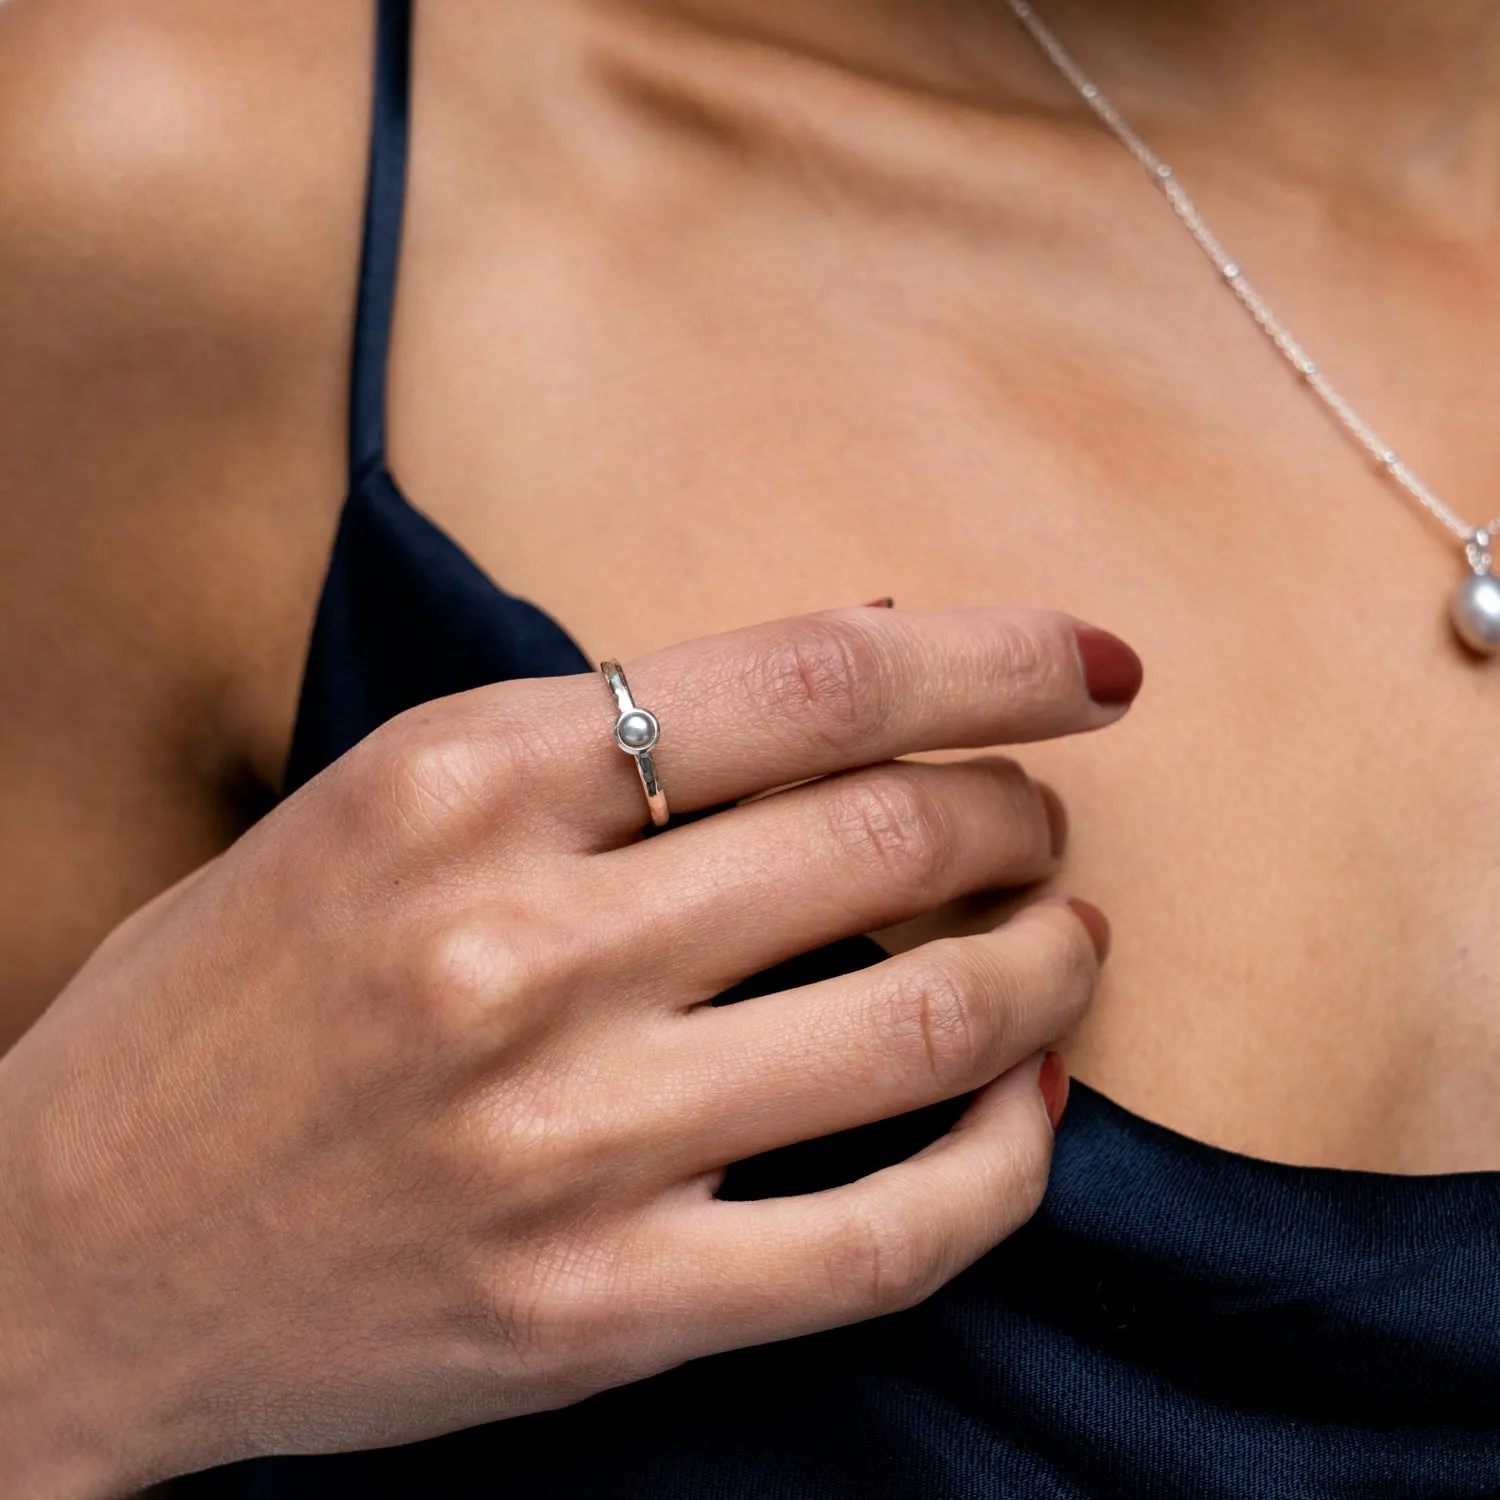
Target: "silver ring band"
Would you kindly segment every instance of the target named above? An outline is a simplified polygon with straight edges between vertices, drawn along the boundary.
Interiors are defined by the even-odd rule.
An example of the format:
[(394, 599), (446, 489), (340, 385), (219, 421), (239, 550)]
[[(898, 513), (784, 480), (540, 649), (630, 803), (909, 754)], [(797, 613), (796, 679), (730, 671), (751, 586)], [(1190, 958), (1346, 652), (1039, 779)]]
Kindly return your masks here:
[(657, 827), (665, 826), (670, 816), (667, 799), (657, 776), (652, 753), (659, 740), (660, 727), (655, 715), (635, 704), (619, 662), (605, 661), (599, 664), (601, 672), (614, 697), (618, 712), (613, 732), (616, 746), (634, 759), (646, 797), (652, 823)]

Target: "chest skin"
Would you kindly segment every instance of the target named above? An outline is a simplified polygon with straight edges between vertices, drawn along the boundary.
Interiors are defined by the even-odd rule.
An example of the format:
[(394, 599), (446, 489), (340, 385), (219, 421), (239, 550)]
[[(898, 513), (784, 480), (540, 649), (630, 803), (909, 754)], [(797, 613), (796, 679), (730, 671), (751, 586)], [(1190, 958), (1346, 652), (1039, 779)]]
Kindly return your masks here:
[[(1065, 796), (1073, 835), (1059, 886), (1100, 902), (1118, 939), (1097, 1007), (1066, 1048), (1075, 1071), (1131, 1108), (1216, 1144), (1289, 1161), (1415, 1172), (1500, 1166), (1500, 949), (1493, 757), (1500, 679), (1455, 649), (1443, 618), (1455, 553), (1357, 457), (1235, 306), (1132, 162), (1073, 115), (888, 76), (814, 45), (774, 13), (738, 30), (609, 11), (570, 32), (515, 11), (504, 25), (457, 5), (419, 20), (412, 189), (395, 347), (392, 466), (410, 497), (463, 542), (500, 583), (549, 609), (594, 656), (630, 654), (756, 619), (890, 594), (908, 608), (1010, 602), (1058, 607), (1123, 634), (1147, 661), (1147, 688), (1127, 723), (1097, 738), (1026, 748), (1019, 758)], [(1393, 242), (1263, 181), (1239, 198), (1216, 183), (1212, 152), (1164, 141), (1248, 266), (1323, 361), (1443, 491), (1484, 506), (1497, 455), (1491, 429), (1497, 247)], [(906, 943), (980, 919), (952, 911), (887, 939)]]
[[(393, 469), (409, 495), (506, 587), (548, 608), (593, 656), (620, 656), (758, 619), (892, 594), (907, 609), (1001, 602), (1059, 607), (1126, 636), (1147, 660), (1147, 688), (1126, 722), (1099, 736), (1019, 752), (1068, 802), (1072, 838), (1059, 885), (1105, 907), (1117, 939), (1097, 1006), (1066, 1048), (1073, 1070), (1129, 1107), (1204, 1140), (1273, 1158), (1403, 1172), (1500, 1167), (1500, 949), (1493, 739), (1500, 679), (1455, 651), (1442, 616), (1457, 557), (1351, 450), (1235, 307), (1132, 162), (1083, 120), (994, 6), (845, 3), (448, 0), (418, 6), (412, 176), (390, 392)], [(336, 519), (369, 75), (366, 8), (91, 6), (90, 0), (9, 0), (4, 22), (6, 192), (44, 207), (43, 234), (6, 240), (4, 393), (0, 425), (4, 509), (0, 827), (5, 843), (0, 1036), (14, 1037), (116, 920), (228, 843), (247, 818), (244, 780), (275, 784), (292, 728), (302, 653)], [(1152, 137), (1312, 352), (1430, 482), (1473, 518), (1493, 507), (1500, 245), (1471, 223), (1446, 233), (1258, 171), (1241, 143), (1181, 130)], [(996, 916), (1004, 903), (881, 936), (893, 946)], [(97, 161), (109, 170), (72, 192), (69, 173)], [(193, 128), (162, 132), (164, 102)]]

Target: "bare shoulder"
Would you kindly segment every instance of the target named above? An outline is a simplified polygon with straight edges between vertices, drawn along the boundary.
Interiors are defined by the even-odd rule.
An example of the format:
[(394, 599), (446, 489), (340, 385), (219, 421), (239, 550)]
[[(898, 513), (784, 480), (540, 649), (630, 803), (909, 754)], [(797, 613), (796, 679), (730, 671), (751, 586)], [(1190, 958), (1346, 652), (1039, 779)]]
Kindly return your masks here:
[[(278, 621), (277, 608), (303, 610), (317, 543), (336, 505), (347, 342), (357, 251), (369, 95), (370, 7), (259, 0), (203, 6), (185, 0), (0, 0), (0, 470), (4, 622), (12, 639), (43, 629), (58, 643), (59, 663), (111, 661), (108, 649), (86, 650), (90, 629), (133, 642), (132, 662), (232, 674), (237, 632), (251, 627), (260, 641), (303, 629), (305, 619)], [(49, 618), (64, 597), (74, 605), (64, 625)]]
[(7, 708), (0, 730), (0, 882), (0, 1049), (41, 1007), (112, 924), (235, 836), (239, 788), (276, 780), (289, 736), (306, 638), (344, 483), (343, 426), (369, 107), (371, 5), (262, 0), (0, 0), (0, 696)]
[(368, 76), (369, 6), (315, 7), (278, 0), (201, 7), (179, 0), (6, 0), (0, 6), (0, 239), (10, 266), (35, 272), (49, 266), (58, 272), (87, 260), (96, 282), (111, 267), (148, 285), (154, 274), (175, 281), (188, 274), (209, 287), (217, 271), (224, 280), (249, 257), (290, 256), (330, 207), (335, 214), (358, 196), (349, 170), (362, 148)]

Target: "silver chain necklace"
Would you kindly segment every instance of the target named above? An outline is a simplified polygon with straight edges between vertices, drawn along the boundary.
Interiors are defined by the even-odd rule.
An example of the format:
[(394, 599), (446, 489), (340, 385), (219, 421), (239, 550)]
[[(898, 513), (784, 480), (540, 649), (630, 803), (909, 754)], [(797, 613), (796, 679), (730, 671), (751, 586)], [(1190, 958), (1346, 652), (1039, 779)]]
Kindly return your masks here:
[(1208, 224), (1170, 166), (1153, 152), (1024, 0), (1006, 0), (1018, 21), (1111, 133), (1148, 172), (1180, 220), (1251, 318), (1330, 414), (1374, 458), (1380, 469), (1449, 531), (1463, 547), (1470, 571), (1453, 592), (1450, 616), (1455, 633), (1464, 644), (1484, 656), (1500, 652), (1500, 580), (1492, 576), (1492, 539), (1500, 534), (1500, 515), (1483, 526), (1470, 526), (1443, 501), (1368, 424), (1324, 374), (1256, 290)]

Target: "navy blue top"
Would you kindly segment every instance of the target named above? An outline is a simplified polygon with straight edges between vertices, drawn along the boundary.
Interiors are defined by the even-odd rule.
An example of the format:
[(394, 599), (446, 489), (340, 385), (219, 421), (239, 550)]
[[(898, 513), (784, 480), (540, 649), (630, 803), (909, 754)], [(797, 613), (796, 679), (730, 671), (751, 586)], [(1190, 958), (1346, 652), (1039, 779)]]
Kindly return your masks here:
[[(1075, 1083), (1045, 1202), (1032, 1222), (918, 1309), (851, 1329), (710, 1359), (573, 1407), (380, 1453), (253, 1461), (180, 1482), (183, 1494), (286, 1499), (348, 1495), (555, 1500), (1047, 1500), (1086, 1496), (1171, 1500), (1500, 1496), (1500, 1172), (1411, 1178), (1279, 1165), (1212, 1148), (1151, 1123)], [(393, 714), (431, 698), (496, 680), (591, 670), (567, 632), (538, 608), (497, 588), (455, 544), (407, 503), (384, 465), (385, 362), (399, 246), (406, 150), (410, 0), (381, 0), (375, 120), (352, 395), (350, 487), (311, 643), (287, 783), (292, 790)], [(956, 1117), (957, 1103), (761, 1158), (733, 1170), (726, 1191), (743, 1197), (799, 1191), (850, 1179), (923, 1145)], [(774, 989), (879, 961), (880, 949), (859, 937), (782, 966), (735, 992)]]

